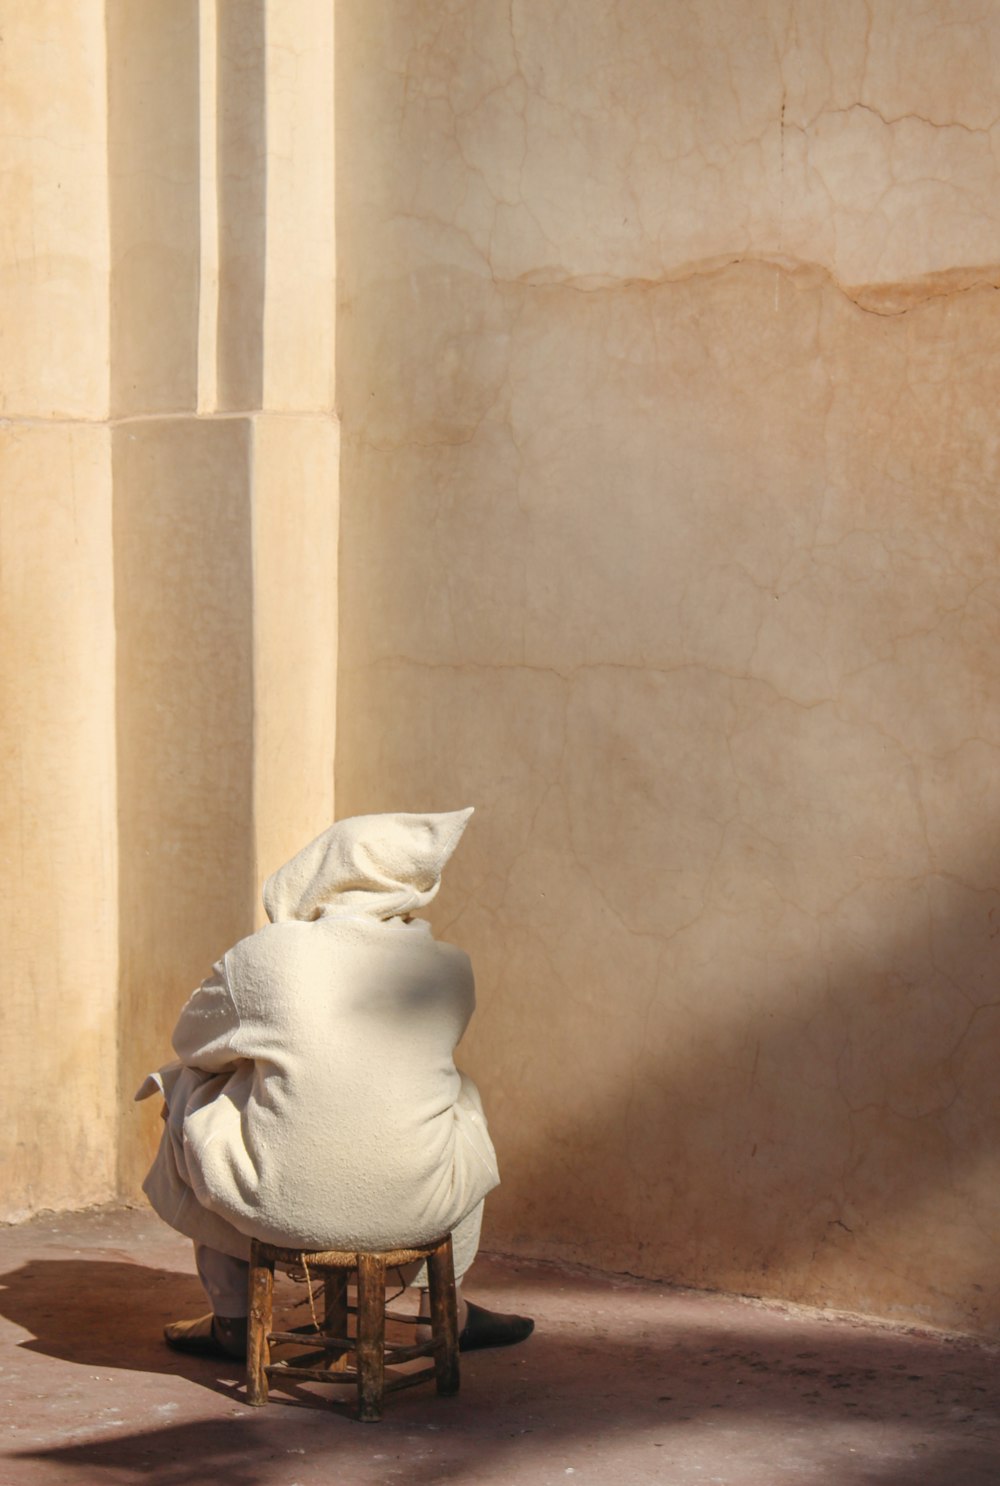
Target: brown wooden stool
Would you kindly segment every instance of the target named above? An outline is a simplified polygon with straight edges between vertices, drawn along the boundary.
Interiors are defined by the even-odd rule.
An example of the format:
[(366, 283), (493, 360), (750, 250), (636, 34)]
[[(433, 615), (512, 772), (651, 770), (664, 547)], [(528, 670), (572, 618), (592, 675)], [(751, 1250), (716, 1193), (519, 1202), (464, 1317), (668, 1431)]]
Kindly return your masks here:
[[(379, 1252), (299, 1251), (252, 1240), (249, 1278), (250, 1296), (247, 1360), (247, 1402), (257, 1407), (268, 1403), (268, 1378), (297, 1379), (357, 1386), (358, 1418), (370, 1422), (381, 1420), (384, 1393), (435, 1379), (439, 1395), (454, 1395), (460, 1387), (457, 1312), (451, 1235), (427, 1245)], [(427, 1261), (432, 1340), (404, 1347), (385, 1343), (385, 1272), (417, 1261)], [(324, 1282), (324, 1311), (321, 1331), (313, 1333), (271, 1331), (274, 1266), (322, 1274)], [(292, 1343), (315, 1352), (318, 1347), (329, 1359), (323, 1367), (270, 1362), (270, 1349), (273, 1342)], [(386, 1368), (424, 1356), (433, 1357), (433, 1367), (386, 1378)], [(347, 1285), (352, 1272), (357, 1275), (357, 1307), (347, 1306)], [(418, 1317), (393, 1315), (391, 1319), (417, 1325)], [(356, 1315), (355, 1336), (349, 1335), (349, 1315)], [(356, 1366), (345, 1365), (353, 1352)]]

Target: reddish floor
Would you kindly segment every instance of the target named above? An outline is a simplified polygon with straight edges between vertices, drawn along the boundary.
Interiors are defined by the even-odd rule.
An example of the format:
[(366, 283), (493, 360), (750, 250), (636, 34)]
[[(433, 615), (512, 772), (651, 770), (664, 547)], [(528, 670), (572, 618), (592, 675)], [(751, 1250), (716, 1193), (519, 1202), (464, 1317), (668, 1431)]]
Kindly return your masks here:
[(465, 1357), (460, 1396), (443, 1400), (423, 1387), (391, 1397), (383, 1424), (363, 1425), (323, 1404), (319, 1391), (282, 1396), (262, 1411), (246, 1408), (237, 1366), (178, 1358), (159, 1341), (163, 1322), (203, 1310), (188, 1246), (145, 1212), (103, 1211), (50, 1217), (0, 1231), (0, 1361), (5, 1439), (0, 1464), (0, 1486), (129, 1486), (440, 1486), (554, 1486), (569, 1480), (606, 1486), (792, 1486), (1000, 1486), (1000, 1392), (998, 1349), (888, 1330), (801, 1312), (541, 1266), (481, 1259), (467, 1289), (473, 1299), (537, 1316), (537, 1334), (520, 1348)]

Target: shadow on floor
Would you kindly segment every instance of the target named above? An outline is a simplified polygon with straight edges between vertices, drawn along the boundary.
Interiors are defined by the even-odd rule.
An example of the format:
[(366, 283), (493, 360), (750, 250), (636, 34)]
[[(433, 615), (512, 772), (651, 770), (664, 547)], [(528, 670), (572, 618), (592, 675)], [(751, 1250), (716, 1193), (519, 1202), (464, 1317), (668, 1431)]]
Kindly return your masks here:
[(181, 1316), (197, 1316), (207, 1310), (204, 1292), (195, 1276), (146, 1267), (127, 1261), (75, 1259), (33, 1260), (0, 1278), (0, 1314), (33, 1336), (19, 1345), (25, 1350), (92, 1367), (179, 1375), (217, 1389), (202, 1359), (186, 1358), (167, 1349), (162, 1339), (162, 1325)]
[[(12, 1458), (44, 1464), (53, 1481), (169, 1486), (269, 1486), (285, 1479), (304, 1450), (313, 1468), (367, 1463), (376, 1449), (395, 1453), (408, 1486), (515, 1479), (529, 1467), (560, 1461), (598, 1464), (640, 1450), (649, 1460), (649, 1480), (662, 1480), (677, 1452), (728, 1449), (776, 1450), (771, 1482), (808, 1481), (840, 1486), (995, 1486), (1000, 1476), (1000, 1393), (982, 1349), (897, 1333), (781, 1317), (766, 1324), (732, 1303), (672, 1296), (670, 1291), (616, 1293), (607, 1282), (592, 1282), (601, 1315), (588, 1316), (589, 1281), (577, 1283), (575, 1311), (563, 1314), (560, 1297), (535, 1278), (533, 1299), (540, 1302), (539, 1332), (523, 1347), (466, 1357), (460, 1397), (442, 1401), (423, 1389), (391, 1398), (381, 1426), (363, 1426), (324, 1405), (322, 1390), (278, 1399), (263, 1411), (242, 1410), (238, 1365), (177, 1357), (158, 1339), (162, 1320), (203, 1307), (194, 1277), (120, 1261), (33, 1260), (1, 1278), (0, 1312), (34, 1336), (21, 1347), (88, 1368), (177, 1374), (232, 1400), (228, 1416), (172, 1422), (19, 1453)], [(797, 1453), (807, 1465), (798, 1478), (786, 1472)], [(744, 1469), (720, 1480), (756, 1481)], [(643, 1473), (602, 1478), (646, 1480)]]
[[(15, 1457), (47, 1462), (55, 1479), (74, 1483), (145, 1483), (156, 1486), (270, 1486), (296, 1479), (287, 1472), (297, 1467), (290, 1461), (280, 1476), (275, 1473), (273, 1452), (256, 1449), (236, 1422), (228, 1427), (202, 1422), (170, 1427), (94, 1446), (74, 1446)], [(800, 1477), (786, 1473), (780, 1453), (776, 1453), (773, 1473), (720, 1475), (706, 1472), (701, 1479), (723, 1483), (751, 1481), (766, 1486), (793, 1481), (825, 1486), (996, 1486), (997, 1464), (975, 1459), (975, 1447), (930, 1448), (920, 1461), (884, 1463), (875, 1458), (830, 1461), (829, 1468), (805, 1467)], [(390, 1470), (392, 1479), (414, 1486), (442, 1486), (446, 1483), (515, 1482), (519, 1472), (541, 1462), (521, 1456), (499, 1459), (494, 1455), (484, 1471), (482, 1450), (470, 1449), (452, 1461), (427, 1464), (407, 1458), (405, 1447)], [(669, 1439), (658, 1452), (661, 1472), (629, 1476), (627, 1463), (608, 1474), (577, 1469), (592, 1481), (655, 1482), (665, 1486), (698, 1478), (692, 1475), (676, 1476)], [(324, 1474), (323, 1482), (352, 1482), (360, 1478), (341, 1474), (349, 1460), (339, 1442), (331, 1442), (325, 1454), (328, 1470), (337, 1467), (338, 1475)], [(556, 1466), (560, 1481), (565, 1472)]]

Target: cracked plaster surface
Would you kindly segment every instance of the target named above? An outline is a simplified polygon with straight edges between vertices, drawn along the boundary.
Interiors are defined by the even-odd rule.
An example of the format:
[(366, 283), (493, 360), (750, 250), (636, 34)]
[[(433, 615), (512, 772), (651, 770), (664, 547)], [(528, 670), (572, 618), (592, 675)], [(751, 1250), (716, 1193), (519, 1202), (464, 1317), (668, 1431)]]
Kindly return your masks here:
[(371, 276), (404, 255), (411, 265), (444, 263), (498, 280), (607, 282), (648, 280), (736, 255), (818, 263), (852, 294), (874, 299), (929, 276), (971, 271), (987, 282), (997, 282), (1000, 118), (994, 81), (1000, 58), (1000, 17), (995, 8), (958, 0), (952, 5), (857, 0), (833, 7), (808, 0), (705, 0), (697, 5), (628, 0), (583, 6), (550, 0), (397, 6), (387, 2), (345, 19), (345, 56), (366, 45), (378, 56), (362, 84), (371, 139), (390, 146), (368, 170), (364, 141), (351, 142), (350, 195), (379, 216), (381, 232), (366, 243)]
[(995, 71), (1000, 14), (979, 4), (770, 3), (456, 4), (345, 6), (341, 129), (353, 138), (342, 185), (344, 491), (338, 809), (480, 807), (440, 906), (439, 924), (472, 952), (482, 1000), (466, 1058), (484, 1089), (506, 1174), (488, 1218), (494, 1246), (986, 1332), (1000, 1327), (996, 1161), (1000, 940), (997, 403), (1000, 392)]

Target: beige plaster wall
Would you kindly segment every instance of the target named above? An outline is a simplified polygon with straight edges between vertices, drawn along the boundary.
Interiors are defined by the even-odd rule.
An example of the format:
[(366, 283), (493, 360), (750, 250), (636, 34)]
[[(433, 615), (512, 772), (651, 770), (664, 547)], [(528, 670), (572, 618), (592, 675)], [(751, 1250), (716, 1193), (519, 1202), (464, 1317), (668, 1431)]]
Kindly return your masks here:
[[(137, 139), (112, 133), (112, 202), (121, 194), (122, 291), (132, 309), (122, 366), (145, 366), (151, 375), (124, 378), (130, 413), (115, 425), (115, 530), (121, 931), (119, 1183), (122, 1193), (135, 1195), (160, 1134), (156, 1100), (136, 1109), (130, 1096), (146, 1071), (170, 1057), (170, 1033), (182, 1004), (222, 952), (259, 922), (262, 879), (332, 820), (337, 634), (337, 427), (333, 412), (333, 16), (327, 0), (216, 0), (137, 7), (121, 0), (111, 70), (122, 69), (120, 125), (133, 117), (138, 70), (129, 41), (135, 32), (139, 58), (161, 57), (145, 79), (155, 101)], [(308, 347), (297, 362), (288, 343), (309, 325)], [(155, 213), (140, 209), (147, 193), (159, 204)], [(133, 265), (133, 227), (143, 248)]]
[(48, 0), (26, 6), (0, 3), (0, 347), (0, 626), (4, 638), (0, 653), (0, 891), (4, 905), (0, 1034), (0, 1071), (5, 1095), (0, 1133), (0, 1216), (14, 1218), (36, 1210), (110, 1198), (115, 1184), (117, 849), (115, 830), (114, 641), (110, 542), (112, 503), (109, 435), (99, 423), (108, 401), (108, 215), (104, 29), (101, 11)]
[(199, 147), (202, 122), (199, 113), (199, 0), (107, 0), (107, 77), (112, 287), (110, 298), (111, 410), (116, 416), (194, 410), (197, 398), (200, 240)]
[(223, 951), (252, 928), (254, 894), (253, 791), (253, 673), (250, 514), (251, 431), (248, 419), (129, 420), (114, 431), (116, 633), (121, 976), (119, 1008), (121, 1144), (120, 1166), (123, 1191), (135, 1190), (148, 1164), (149, 1144), (157, 1135), (155, 1100), (139, 1112), (130, 1100), (145, 1073), (170, 1057), (170, 1035), (179, 1007)]
[(478, 806), (436, 917), (477, 964), (481, 1006), (464, 1057), (484, 1089), (505, 1180), (489, 1204), (487, 1243), (526, 1253), (992, 1333), (1000, 1327), (1000, 1205), (995, 1172), (998, 930), (997, 396), (999, 342), (995, 74), (1000, 18), (970, 1), (825, 5), (796, 0), (494, 4), (343, 0), (337, 15), (343, 457), (338, 810)]
[(264, 879), (333, 820), (337, 661), (338, 428), (331, 417), (263, 415), (254, 421), (253, 593), (254, 827), (254, 923), (265, 922), (260, 891)]
[[(770, 0), (489, 5), (338, 0), (340, 264), (333, 262), (333, 18), (329, 0), (0, 1), (4, 220), (0, 502), (4, 536), (0, 872), (8, 919), (0, 1056), (13, 1110), (0, 1144), (4, 1218), (133, 1192), (157, 1133), (156, 1110), (128, 1105), (132, 1084), (162, 1055), (176, 1010), (211, 958), (254, 922), (261, 877), (333, 815), (336, 483), (343, 462), (338, 810), (479, 805), (436, 916), (476, 959), (482, 1007), (464, 1056), (486, 1092), (506, 1179), (490, 1206), (488, 1242), (503, 1248), (997, 1333), (996, 1062), (996, 471), (995, 16), (966, 0), (913, 7)], [(335, 268), (340, 269), (342, 452), (332, 409)]]
[(5, 641), (0, 649), (0, 887), (4, 903), (3, 996), (0, 1014), (0, 1066), (4, 1095), (0, 1137), (1, 1217), (14, 1220), (42, 1207), (57, 1208), (110, 1199), (115, 1189), (116, 979), (117, 880), (114, 777), (114, 639), (110, 558), (111, 484), (107, 429), (48, 420), (0, 423), (0, 529), (3, 545), (0, 621)]
[(135, 1193), (160, 1131), (154, 1100), (137, 1109), (130, 1096), (145, 1071), (170, 1057), (169, 1034), (181, 1004), (220, 953), (255, 924), (262, 878), (332, 818), (336, 663), (337, 424), (333, 414), (333, 7), (325, 0), (0, 0), (0, 189), (5, 229), (0, 249), (0, 524), (2, 528), (0, 730), (5, 809), (0, 828), (0, 882), (9, 926), (0, 967), (0, 1071), (9, 1099), (0, 1139), (0, 1221)]
[(4, 225), (0, 263), (0, 324), (3, 328), (0, 412), (3, 416), (93, 418), (107, 414), (109, 323), (107, 289), (109, 246), (107, 161), (106, 57), (103, 6), (62, 0), (40, 0), (27, 6), (18, 0), (1, 0), (0, 9), (3, 43), (0, 49), (0, 217)]
[(258, 414), (249, 416), (129, 419), (114, 430), (115, 616), (118, 639), (117, 679), (121, 982), (118, 1010), (120, 1045), (120, 1191), (136, 1194), (160, 1134), (156, 1100), (137, 1108), (130, 1100), (144, 1073), (171, 1057), (170, 1036), (181, 1005), (223, 952), (262, 921), (262, 880), (333, 818), (333, 768), (336, 678), (337, 430), (331, 417)]

